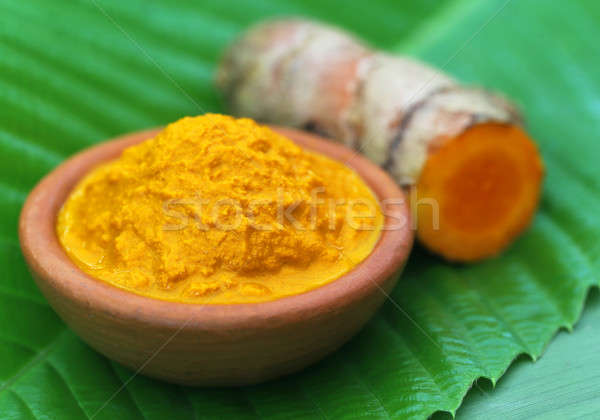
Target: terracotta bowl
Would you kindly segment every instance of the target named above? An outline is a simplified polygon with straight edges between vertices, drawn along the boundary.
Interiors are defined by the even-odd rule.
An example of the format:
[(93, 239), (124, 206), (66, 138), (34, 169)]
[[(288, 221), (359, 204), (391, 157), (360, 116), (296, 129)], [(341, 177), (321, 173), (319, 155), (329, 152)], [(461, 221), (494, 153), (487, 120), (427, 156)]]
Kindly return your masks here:
[(55, 232), (55, 222), (59, 209), (78, 180), (97, 164), (118, 157), (123, 149), (155, 135), (159, 130), (150, 130), (127, 135), (90, 148), (69, 159), (42, 180), (30, 194), (22, 210), (19, 229), (22, 251), (37, 284), (51, 305), (67, 324), (87, 343), (102, 354), (146, 375), (181, 384), (214, 386), (253, 384), (296, 371), (322, 358), (339, 347), (361, 329), (382, 303), (394, 286), (411, 248), (413, 237), (408, 221), (409, 212), (402, 192), (382, 170), (354, 152), (338, 144), (303, 132), (275, 127), (303, 147), (347, 163), (359, 173), (380, 199), (400, 199), (385, 208), (387, 224), (398, 224), (399, 219), (406, 221), (402, 227), (385, 230), (370, 256), (350, 272), (333, 282), (308, 292), (263, 303), (224, 305), (189, 304), (157, 300), (126, 291), (90, 277), (73, 264), (60, 245)]

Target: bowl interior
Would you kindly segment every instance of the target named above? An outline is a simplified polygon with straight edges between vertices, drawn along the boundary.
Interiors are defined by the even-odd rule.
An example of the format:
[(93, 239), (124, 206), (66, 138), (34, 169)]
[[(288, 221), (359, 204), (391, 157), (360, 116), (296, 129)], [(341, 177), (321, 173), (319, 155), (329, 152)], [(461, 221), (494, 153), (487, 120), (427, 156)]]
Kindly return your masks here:
[(22, 249), (30, 268), (34, 271), (39, 282), (44, 282), (47, 287), (57, 289), (67, 298), (90, 302), (99, 309), (107, 311), (119, 317), (150, 321), (169, 325), (180, 325), (183, 321), (200, 324), (217, 321), (224, 326), (258, 323), (266, 319), (283, 318), (290, 316), (308, 316), (324, 309), (331, 310), (345, 306), (373, 288), (382, 288), (384, 281), (403, 266), (412, 245), (413, 235), (410, 227), (408, 207), (403, 193), (385, 172), (358, 154), (338, 144), (308, 133), (280, 127), (272, 127), (306, 149), (318, 152), (345, 163), (356, 171), (371, 188), (380, 201), (387, 203), (383, 208), (385, 216), (385, 227), (377, 244), (369, 256), (347, 274), (332, 282), (304, 293), (266, 302), (228, 305), (218, 304), (203, 305), (165, 301), (141, 296), (93, 278), (81, 271), (67, 256), (59, 242), (55, 230), (55, 223), (58, 211), (79, 179), (96, 165), (118, 157), (123, 149), (155, 135), (160, 129), (148, 130), (128, 135), (94, 146), (72, 157), (57, 168), (39, 183), (29, 196), (21, 214), (19, 231)]

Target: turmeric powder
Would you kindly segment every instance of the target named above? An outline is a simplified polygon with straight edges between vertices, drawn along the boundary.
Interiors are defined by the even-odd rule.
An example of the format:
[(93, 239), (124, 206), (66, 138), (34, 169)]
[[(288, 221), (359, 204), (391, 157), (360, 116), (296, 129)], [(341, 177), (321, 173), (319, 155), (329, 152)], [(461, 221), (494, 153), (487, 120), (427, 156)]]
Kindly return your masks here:
[(59, 213), (57, 227), (59, 240), (72, 260), (89, 275), (122, 288), (155, 298), (192, 303), (227, 304), (266, 301), (305, 292), (337, 279), (351, 269), (371, 252), (380, 235), (383, 216), (376, 199), (366, 184), (349, 168), (324, 156), (303, 150), (288, 139), (249, 119), (235, 119), (224, 115), (208, 114), (200, 117), (187, 117), (169, 125), (154, 138), (126, 149), (119, 158), (95, 168), (75, 188)]
[(466, 87), (441, 72), (415, 60), (374, 51), (347, 33), (329, 26), (301, 19), (285, 19), (262, 23), (248, 30), (226, 53), (217, 74), (217, 83), (234, 114), (256, 118), (262, 121), (314, 130), (356, 149), (389, 172), (399, 184), (411, 192), (418, 238), (429, 249), (452, 261), (473, 261), (496, 255), (508, 246), (530, 224), (538, 204), (543, 176), (543, 165), (537, 148), (521, 127), (521, 118), (515, 107), (502, 97), (482, 89)]

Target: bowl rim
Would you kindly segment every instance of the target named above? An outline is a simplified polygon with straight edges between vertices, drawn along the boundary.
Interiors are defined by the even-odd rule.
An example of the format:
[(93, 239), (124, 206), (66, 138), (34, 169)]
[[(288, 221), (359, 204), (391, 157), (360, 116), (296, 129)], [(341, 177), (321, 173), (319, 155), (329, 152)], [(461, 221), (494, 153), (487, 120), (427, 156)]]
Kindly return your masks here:
[(143, 296), (94, 278), (85, 273), (74, 264), (60, 245), (55, 230), (57, 213), (75, 185), (92, 167), (119, 156), (123, 149), (153, 136), (163, 128), (156, 128), (128, 134), (97, 144), (74, 155), (45, 176), (30, 193), (22, 209), (19, 222), (19, 238), (23, 254), (39, 285), (51, 287), (64, 299), (74, 300), (90, 309), (103, 311), (121, 320), (126, 319), (176, 329), (196, 327), (201, 329), (274, 326), (280, 325), (290, 319), (306, 319), (316, 317), (326, 312), (339, 311), (377, 289), (389, 298), (385, 285), (386, 280), (404, 266), (413, 243), (409, 206), (403, 192), (384, 171), (356, 152), (330, 140), (298, 130), (275, 126), (270, 126), (302, 147), (342, 162), (356, 171), (372, 190), (380, 201), (394, 199), (396, 203), (385, 210), (384, 226), (395, 220), (404, 220), (400, 229), (384, 229), (372, 252), (359, 264), (338, 279), (306, 292), (264, 302), (233, 304), (200, 304), (170, 301)]

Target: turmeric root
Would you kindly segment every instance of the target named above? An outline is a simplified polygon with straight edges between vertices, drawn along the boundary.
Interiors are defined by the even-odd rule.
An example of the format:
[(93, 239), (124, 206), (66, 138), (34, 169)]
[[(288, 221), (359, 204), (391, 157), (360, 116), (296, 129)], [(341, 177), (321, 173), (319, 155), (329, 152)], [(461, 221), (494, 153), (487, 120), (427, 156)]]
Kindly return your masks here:
[(224, 57), (217, 75), (217, 82), (233, 114), (252, 117), (262, 121), (308, 129), (338, 140), (359, 151), (388, 171), (400, 185), (412, 191), (412, 203), (416, 217), (417, 236), (426, 247), (452, 261), (474, 261), (499, 254), (529, 225), (538, 204), (544, 169), (537, 147), (522, 129), (520, 116), (515, 107), (502, 97), (482, 89), (463, 86), (450, 77), (418, 61), (374, 51), (344, 31), (317, 23), (299, 19), (272, 21), (255, 26), (234, 43)]

